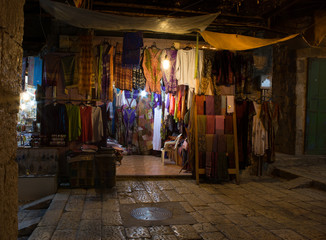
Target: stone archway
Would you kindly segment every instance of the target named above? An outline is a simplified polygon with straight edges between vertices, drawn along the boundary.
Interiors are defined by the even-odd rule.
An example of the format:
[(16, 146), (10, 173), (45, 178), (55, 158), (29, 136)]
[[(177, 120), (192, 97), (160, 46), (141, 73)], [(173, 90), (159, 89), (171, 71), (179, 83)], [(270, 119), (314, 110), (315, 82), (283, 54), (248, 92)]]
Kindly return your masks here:
[(0, 5), (0, 95), (0, 238), (11, 239), (17, 239), (17, 233), (18, 225), (17, 220), (18, 198), (17, 191), (18, 187), (17, 183), (18, 175), (17, 165), (15, 159), (17, 145), (16, 136), (17, 114), (19, 106), (19, 97), (21, 82), (21, 75), (23, 51), (22, 44), (24, 29), (24, 14), (23, 9), (25, 0), (13, 0), (9, 1), (1, 0)]

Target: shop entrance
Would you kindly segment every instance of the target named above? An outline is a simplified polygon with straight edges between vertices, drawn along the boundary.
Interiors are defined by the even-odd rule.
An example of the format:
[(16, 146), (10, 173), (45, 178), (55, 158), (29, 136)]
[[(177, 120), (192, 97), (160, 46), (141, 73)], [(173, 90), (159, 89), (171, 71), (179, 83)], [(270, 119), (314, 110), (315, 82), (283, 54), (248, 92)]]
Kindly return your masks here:
[(317, 59), (313, 58), (309, 60), (309, 69), (307, 89), (307, 97), (306, 120), (305, 150), (305, 154), (326, 154), (326, 92), (326, 59)]

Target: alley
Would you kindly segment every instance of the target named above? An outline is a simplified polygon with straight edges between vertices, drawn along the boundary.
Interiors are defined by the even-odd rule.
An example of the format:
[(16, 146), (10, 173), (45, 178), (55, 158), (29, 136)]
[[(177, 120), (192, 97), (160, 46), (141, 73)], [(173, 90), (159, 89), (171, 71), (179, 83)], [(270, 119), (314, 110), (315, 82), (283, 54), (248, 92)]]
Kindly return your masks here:
[[(197, 185), (193, 179), (133, 178), (119, 178), (115, 187), (108, 190), (100, 191), (93, 189), (62, 189), (58, 191), (47, 211), (29, 239), (50, 239), (54, 240), (69, 239), (100, 239), (104, 240), (113, 239), (168, 239), (172, 240), (181, 239), (207, 239), (211, 240), (226, 239), (326, 239), (326, 192), (310, 188), (301, 188), (289, 189), (286, 181), (269, 177), (247, 177), (242, 179), (240, 186), (233, 183), (217, 184), (203, 184)], [(134, 218), (135, 226), (131, 226), (124, 221), (122, 216), (125, 206), (134, 204), (136, 206), (150, 204), (154, 206), (161, 203), (176, 203), (182, 206), (185, 213), (183, 217), (194, 220), (193, 224), (174, 223), (169, 225), (159, 225), (157, 220), (140, 226)]]

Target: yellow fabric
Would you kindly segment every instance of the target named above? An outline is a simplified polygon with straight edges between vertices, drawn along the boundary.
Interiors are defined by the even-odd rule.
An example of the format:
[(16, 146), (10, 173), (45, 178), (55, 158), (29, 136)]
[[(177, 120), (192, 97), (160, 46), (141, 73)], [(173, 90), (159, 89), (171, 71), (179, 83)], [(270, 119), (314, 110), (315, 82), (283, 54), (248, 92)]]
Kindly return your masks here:
[(278, 39), (264, 39), (246, 36), (242, 35), (232, 34), (219, 33), (207, 31), (202, 31), (204, 32), (200, 32), (205, 41), (218, 50), (227, 50), (234, 51), (247, 50), (261, 47), (274, 44), (288, 40), (298, 36), (298, 34), (294, 34), (284, 38)]

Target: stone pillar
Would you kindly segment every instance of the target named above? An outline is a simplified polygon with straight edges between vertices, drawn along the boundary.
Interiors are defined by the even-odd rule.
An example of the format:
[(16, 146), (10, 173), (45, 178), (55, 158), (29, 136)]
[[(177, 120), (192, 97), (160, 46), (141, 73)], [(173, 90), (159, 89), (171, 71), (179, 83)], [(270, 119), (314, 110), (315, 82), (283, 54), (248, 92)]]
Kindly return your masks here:
[(17, 115), (19, 106), (19, 93), (20, 93), (22, 61), (23, 54), (22, 43), (24, 27), (24, 11), (23, 13), (24, 0), (0, 0), (0, 90), (0, 239), (17, 239), (17, 231), (18, 227), (17, 214), (18, 204), (17, 185), (18, 173), (17, 166), (15, 159), (17, 145), (16, 138)]

